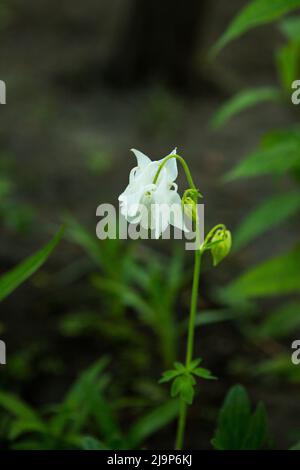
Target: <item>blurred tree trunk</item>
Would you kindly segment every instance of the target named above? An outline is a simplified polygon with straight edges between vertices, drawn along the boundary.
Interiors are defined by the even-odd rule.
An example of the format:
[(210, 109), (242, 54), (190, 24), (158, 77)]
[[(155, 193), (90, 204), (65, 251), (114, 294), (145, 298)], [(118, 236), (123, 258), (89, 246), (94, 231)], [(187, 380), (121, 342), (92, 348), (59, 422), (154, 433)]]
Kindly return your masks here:
[(115, 52), (108, 65), (106, 76), (111, 84), (118, 86), (127, 86), (158, 80), (180, 89), (189, 87), (195, 79), (195, 59), (199, 43), (199, 38), (203, 24), (205, 1), (197, 0), (180, 1), (170, 0), (133, 0), (132, 7), (126, 26)]

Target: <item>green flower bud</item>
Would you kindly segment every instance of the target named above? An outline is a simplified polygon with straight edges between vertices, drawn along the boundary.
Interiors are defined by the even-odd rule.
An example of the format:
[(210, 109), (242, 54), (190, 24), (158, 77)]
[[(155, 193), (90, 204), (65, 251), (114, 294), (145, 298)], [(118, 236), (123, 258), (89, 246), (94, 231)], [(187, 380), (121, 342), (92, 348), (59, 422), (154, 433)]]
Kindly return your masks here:
[(217, 230), (213, 237), (211, 241), (212, 245), (211, 248), (211, 252), (213, 260), (213, 265), (216, 266), (228, 255), (231, 249), (232, 243), (232, 239), (230, 231), (224, 228)]
[(198, 220), (197, 219), (197, 205), (198, 197), (202, 197), (198, 190), (194, 189), (187, 189), (184, 193), (182, 199), (182, 205), (184, 213), (191, 219), (194, 221)]

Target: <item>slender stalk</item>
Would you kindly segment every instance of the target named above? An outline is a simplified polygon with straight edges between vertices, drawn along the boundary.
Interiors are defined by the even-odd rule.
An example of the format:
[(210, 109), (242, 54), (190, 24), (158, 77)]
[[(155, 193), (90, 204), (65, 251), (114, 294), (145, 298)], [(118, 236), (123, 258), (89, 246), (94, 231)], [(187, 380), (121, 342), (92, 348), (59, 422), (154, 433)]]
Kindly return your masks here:
[(179, 407), (179, 412), (178, 423), (176, 439), (175, 448), (177, 450), (182, 450), (184, 437), (185, 427), (186, 422), (187, 406), (185, 402), (181, 399), (180, 398)]
[(191, 300), (190, 312), (188, 330), (187, 346), (186, 357), (186, 366), (188, 367), (192, 361), (194, 341), (195, 321), (196, 314), (197, 308), (198, 292), (200, 271), (201, 265), (201, 257), (202, 255), (199, 249), (195, 253), (195, 255), (193, 281)]
[[(186, 355), (186, 366), (188, 367), (192, 361), (193, 353), (194, 342), (195, 324), (195, 320), (197, 309), (198, 292), (201, 263), (202, 252), (199, 250), (195, 251), (194, 269), (192, 290), (189, 319), (188, 332)], [(176, 450), (182, 450), (183, 446), (184, 435), (186, 422), (187, 407), (186, 403), (180, 400), (179, 414), (177, 431), (176, 442), (175, 446)]]
[[(188, 368), (192, 360), (193, 355), (194, 341), (195, 321), (197, 306), (199, 282), (201, 263), (202, 251), (200, 245), (200, 235), (198, 213), (196, 215), (195, 227), (196, 235), (196, 243), (199, 247), (195, 252), (193, 282), (190, 309), (186, 356), (186, 367)], [(186, 403), (180, 398), (178, 423), (175, 448), (180, 451), (183, 447), (184, 436), (186, 423), (187, 407)], [(191, 189), (196, 189), (191, 173), (187, 164), (181, 156), (174, 154), (175, 155), (170, 155), (162, 160), (154, 177), (153, 183), (156, 184), (161, 171), (164, 165), (172, 158), (176, 158), (181, 164), (185, 172), (187, 180)]]
[(169, 160), (173, 158), (177, 159), (181, 164), (185, 172), (187, 180), (189, 184), (191, 189), (196, 189), (195, 185), (190, 172), (189, 168), (184, 159), (180, 156), (176, 154), (166, 156), (160, 164), (154, 178), (153, 182), (155, 185), (157, 181), (161, 171), (163, 167), (167, 162)]

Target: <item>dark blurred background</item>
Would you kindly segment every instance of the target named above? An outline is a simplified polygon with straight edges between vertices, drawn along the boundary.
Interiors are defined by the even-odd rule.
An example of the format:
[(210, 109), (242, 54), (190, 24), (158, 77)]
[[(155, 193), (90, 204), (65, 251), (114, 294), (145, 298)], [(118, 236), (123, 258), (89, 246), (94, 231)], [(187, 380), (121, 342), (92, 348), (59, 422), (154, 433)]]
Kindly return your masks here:
[[(243, 0), (221, 1), (93, 0), (83, 2), (48, 0), (31, 1), (3, 0), (0, 6), (0, 45), (1, 55), (0, 78), (7, 84), (7, 104), (0, 107), (0, 160), (2, 193), (6, 203), (1, 212), (0, 274), (5, 272), (46, 242), (62, 221), (71, 220), (74, 226), (80, 224), (95, 242), (96, 208), (101, 202), (117, 203), (118, 195), (124, 190), (134, 159), (128, 150), (134, 146), (154, 159), (160, 159), (176, 146), (179, 154), (185, 157), (205, 198), (206, 230), (221, 221), (233, 231), (243, 216), (273, 189), (274, 182), (260, 179), (225, 184), (221, 177), (243, 156), (255, 148), (263, 132), (289, 124), (292, 119), (288, 109), (269, 104), (243, 113), (216, 132), (209, 125), (214, 112), (232, 94), (247, 87), (275, 83), (274, 50), (283, 40), (275, 25), (255, 30), (231, 44), (213, 61), (208, 60), (207, 53), (235, 14), (247, 3)], [(102, 290), (95, 290), (95, 264), (82, 247), (82, 238), (74, 227), (66, 236), (46, 265), (35, 276), (1, 304), (0, 337), (7, 342), (7, 366), (0, 369), (0, 383), (3, 389), (15, 392), (34, 407), (59, 402), (79, 373), (103, 355), (108, 355), (112, 386), (108, 393), (109, 400), (119, 400), (119, 396), (149, 398), (148, 408), (155, 402), (158, 391), (154, 385), (164, 368), (152, 331), (144, 324), (139, 325), (131, 305), (126, 313), (146, 339), (135, 355), (134, 344), (122, 339), (122, 333), (116, 338), (94, 325), (92, 311), (109, 318), (109, 306)], [(291, 437), (286, 431), (297, 427), (297, 420), (299, 386), (288, 381), (258, 379), (249, 373), (247, 364), (262, 359), (266, 352), (244, 338), (238, 326), (230, 321), (200, 327), (197, 331), (196, 352), (219, 378), (217, 383), (204, 383), (190, 418), (188, 444), (194, 448), (209, 448), (218, 409), (228, 388), (236, 382), (245, 383), (253, 401), (264, 400), (271, 418), (271, 428), (279, 446), (289, 445)], [(278, 229), (271, 242), (268, 235), (227, 259), (219, 269), (213, 271), (207, 259), (201, 283), (201, 310), (217, 309), (222, 306), (213, 293), (251, 265), (272, 253), (291, 238), (289, 227)], [(132, 249), (137, 251), (143, 271), (153, 259), (168, 266), (174, 249), (184, 250), (181, 243), (160, 242), (140, 243)], [(185, 253), (184, 277), (175, 307), (175, 318), (184, 319), (188, 311), (192, 253)], [(172, 423), (170, 428), (151, 438), (147, 445), (170, 449), (175, 428)], [(128, 407), (117, 402), (122, 427), (140, 413), (139, 405)], [(121, 269), (120, 257), (126, 248), (106, 258), (114, 271)], [(179, 358), (184, 355), (184, 340), (177, 341)], [(76, 314), (89, 312), (90, 324)], [(262, 308), (272, 309), (272, 301)], [(138, 391), (133, 382), (141, 381)], [(119, 295), (110, 290), (113, 299)]]

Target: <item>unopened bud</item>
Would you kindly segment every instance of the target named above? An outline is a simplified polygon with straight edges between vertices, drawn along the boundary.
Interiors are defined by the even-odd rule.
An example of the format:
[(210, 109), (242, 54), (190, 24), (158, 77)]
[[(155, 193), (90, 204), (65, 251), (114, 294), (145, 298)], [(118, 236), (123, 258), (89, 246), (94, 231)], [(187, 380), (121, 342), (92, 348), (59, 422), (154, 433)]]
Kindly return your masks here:
[(182, 199), (182, 205), (185, 215), (194, 221), (197, 221), (197, 205), (198, 197), (202, 197), (198, 190), (194, 189), (187, 189), (184, 193)]
[(212, 238), (211, 243), (212, 243), (211, 250), (213, 261), (213, 265), (216, 266), (228, 255), (231, 249), (232, 243), (232, 239), (230, 230), (225, 229), (218, 229)]

